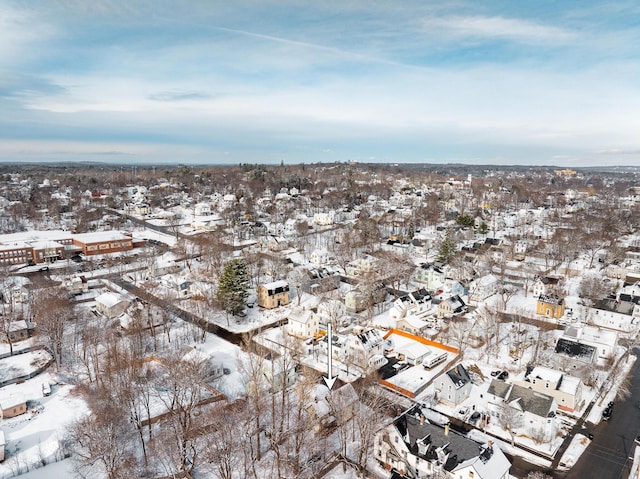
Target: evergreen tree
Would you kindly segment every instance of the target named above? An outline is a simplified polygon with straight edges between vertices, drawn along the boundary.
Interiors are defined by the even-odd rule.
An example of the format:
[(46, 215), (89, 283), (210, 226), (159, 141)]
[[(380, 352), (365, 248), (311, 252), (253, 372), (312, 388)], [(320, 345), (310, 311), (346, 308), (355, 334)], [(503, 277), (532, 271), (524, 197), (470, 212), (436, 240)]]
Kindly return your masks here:
[(451, 257), (455, 252), (456, 250), (456, 244), (452, 237), (452, 232), (449, 227), (446, 232), (445, 237), (440, 245), (437, 258), (440, 263), (447, 264)]
[(223, 273), (220, 278), (217, 293), (217, 298), (225, 311), (229, 314), (236, 315), (242, 312), (246, 305), (246, 300), (248, 296), (249, 280), (248, 268), (244, 259), (233, 259), (226, 264)]
[(478, 231), (480, 234), (484, 234), (483, 235), (488, 233), (489, 229), (488, 225), (483, 221), (480, 225)]

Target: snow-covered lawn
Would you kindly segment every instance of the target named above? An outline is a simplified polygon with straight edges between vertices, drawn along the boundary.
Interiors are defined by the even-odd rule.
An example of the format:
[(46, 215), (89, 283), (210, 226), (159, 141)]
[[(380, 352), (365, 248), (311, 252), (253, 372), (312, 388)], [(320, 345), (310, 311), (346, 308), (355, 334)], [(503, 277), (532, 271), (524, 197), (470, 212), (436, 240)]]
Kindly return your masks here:
[[(0, 360), (0, 381), (4, 381), (30, 374), (38, 368), (43, 366), (51, 359), (51, 355), (44, 349), (33, 351), (18, 355), (11, 356)], [(4, 394), (0, 389), (0, 397)]]
[[(87, 412), (86, 402), (73, 394), (73, 387), (69, 385), (52, 385), (50, 397), (42, 397), (41, 385), (43, 381), (54, 383), (55, 379), (47, 372), (22, 384), (2, 388), (1, 393), (9, 392), (22, 395), (29, 400), (29, 409), (26, 414), (1, 421), (0, 425), (4, 433), (7, 444), (5, 461), (0, 464), (0, 477), (11, 477), (14, 471), (31, 469), (37, 466), (41, 466), (43, 462), (51, 462), (60, 456), (59, 448), (66, 426)], [(57, 476), (48, 471), (47, 477), (69, 477), (63, 475)]]

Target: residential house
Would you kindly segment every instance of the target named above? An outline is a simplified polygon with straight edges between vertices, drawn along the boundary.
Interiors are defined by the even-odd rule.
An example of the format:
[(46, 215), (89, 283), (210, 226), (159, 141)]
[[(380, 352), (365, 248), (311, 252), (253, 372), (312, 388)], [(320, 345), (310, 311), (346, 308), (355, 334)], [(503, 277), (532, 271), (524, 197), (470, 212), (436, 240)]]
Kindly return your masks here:
[(8, 332), (11, 343), (26, 339), (30, 337), (33, 327), (33, 323), (29, 323), (24, 320), (18, 320), (14, 321), (11, 321), (8, 326)]
[(366, 370), (369, 369), (375, 356), (382, 355), (384, 350), (385, 342), (379, 330), (371, 328), (369, 329), (355, 330), (353, 334), (349, 334), (345, 339), (344, 355), (343, 360), (357, 365)]
[(438, 400), (444, 403), (454, 407), (468, 398), (472, 388), (472, 384), (470, 376), (463, 364), (459, 364), (438, 377), (435, 381), (434, 388), (437, 393)]
[(212, 213), (210, 205), (207, 203), (197, 203), (194, 207), (194, 214), (197, 216), (210, 216)]
[(318, 335), (319, 331), (319, 317), (310, 309), (308, 309), (304, 306), (293, 307), (287, 317), (287, 331), (289, 335), (302, 339), (312, 338)]
[(394, 301), (394, 304), (389, 313), (391, 318), (397, 320), (412, 315), (422, 316), (430, 311), (432, 307), (432, 300), (431, 296), (425, 288), (414, 291), (405, 295), (401, 296)]
[(408, 332), (411, 334), (418, 336), (423, 336), (423, 337), (427, 334), (427, 330), (436, 325), (435, 321), (431, 318), (431, 320), (426, 320), (421, 317), (413, 315), (409, 315), (397, 320), (395, 327), (397, 329)]
[(477, 303), (485, 300), (497, 292), (499, 281), (497, 277), (491, 273), (473, 281), (469, 287), (469, 301)]
[(606, 328), (628, 333), (638, 330), (638, 323), (640, 319), (640, 306), (631, 301), (624, 301), (619, 298), (608, 298), (597, 301), (592, 306), (587, 308), (585, 315), (588, 323), (598, 327)]
[(129, 305), (129, 301), (119, 294), (111, 292), (106, 292), (95, 298), (96, 306), (96, 310), (101, 314), (110, 319), (114, 318), (125, 312)]
[[(262, 386), (266, 389), (268, 393), (275, 393), (280, 391), (284, 388), (288, 388), (296, 382), (297, 378), (297, 373), (295, 363), (289, 358), (284, 355), (263, 364), (262, 369), (262, 379), (264, 382)], [(252, 385), (248, 385), (248, 387), (253, 387)]]
[(321, 267), (327, 265), (335, 263), (335, 257), (327, 250), (323, 248), (315, 249), (310, 255), (309, 262), (315, 266)]
[(27, 408), (26, 404), (27, 402), (23, 396), (19, 395), (11, 395), (6, 397), (0, 398), (0, 419), (6, 419), (10, 418), (26, 413)]
[(565, 411), (572, 412), (580, 407), (582, 400), (582, 382), (580, 378), (569, 375), (561, 371), (541, 366), (535, 366), (526, 377), (524, 381), (513, 381), (513, 383), (526, 388), (549, 395), (555, 398), (558, 408)]
[(563, 335), (558, 341), (556, 345), (556, 352), (558, 349), (558, 344), (562, 341), (570, 346), (570, 343), (580, 346), (580, 349), (585, 349), (584, 346), (594, 348), (595, 352), (594, 358), (605, 359), (613, 355), (617, 347), (618, 335), (615, 331), (603, 329), (591, 326), (580, 326), (574, 325), (566, 328)]
[(441, 301), (438, 305), (438, 318), (448, 318), (464, 313), (467, 309), (467, 307), (463, 300), (457, 294)]
[(416, 270), (414, 276), (414, 281), (425, 284), (425, 287), (430, 290), (438, 290), (445, 284), (445, 274), (443, 269), (433, 264), (421, 264)]
[(478, 479), (508, 479), (511, 464), (499, 448), (490, 441), (484, 444), (478, 443), (445, 427), (430, 423), (418, 407), (414, 407), (400, 416), (392, 423), (379, 431), (374, 440), (374, 457), (381, 467), (391, 472), (393, 478), (405, 477), (420, 478), (439, 477), (449, 479), (471, 478)]
[(315, 213), (313, 217), (313, 223), (317, 225), (323, 226), (332, 225), (334, 222), (334, 215), (335, 215), (333, 211), (325, 213)]
[(369, 256), (363, 258), (359, 258), (355, 260), (348, 263), (345, 269), (347, 275), (356, 276), (367, 273), (373, 273), (377, 272), (378, 266), (378, 262), (376, 258)]
[(331, 392), (326, 398), (333, 416), (334, 416), (338, 424), (344, 424), (353, 418), (356, 414), (360, 400), (352, 384), (348, 383)]
[(536, 311), (537, 314), (557, 319), (561, 318), (564, 314), (565, 310), (565, 304), (564, 299), (554, 294), (548, 294), (544, 295), (540, 295), (537, 302)]
[(468, 295), (469, 291), (468, 285), (463, 281), (455, 281), (451, 286), (451, 292), (452, 296), (460, 296), (460, 297)]
[(516, 384), (511, 384), (501, 380), (493, 379), (487, 391), (489, 413), (500, 421), (501, 416), (512, 413), (506, 413), (505, 408), (509, 408), (518, 413), (517, 418), (509, 425), (515, 434), (534, 438), (541, 440), (550, 440), (557, 433), (557, 424), (555, 420), (557, 409), (557, 404), (553, 396), (520, 386)]
[(551, 294), (557, 292), (557, 288), (559, 284), (559, 278), (547, 276), (537, 276), (531, 288), (533, 297), (538, 297), (542, 295)]
[(272, 309), (289, 304), (289, 285), (286, 281), (280, 280), (273, 282), (259, 285), (257, 289), (258, 305), (266, 309)]
[(386, 288), (383, 283), (377, 284), (374, 290), (370, 292), (363, 291), (357, 287), (354, 290), (347, 292), (344, 299), (347, 312), (356, 313), (364, 310), (383, 301), (387, 294)]

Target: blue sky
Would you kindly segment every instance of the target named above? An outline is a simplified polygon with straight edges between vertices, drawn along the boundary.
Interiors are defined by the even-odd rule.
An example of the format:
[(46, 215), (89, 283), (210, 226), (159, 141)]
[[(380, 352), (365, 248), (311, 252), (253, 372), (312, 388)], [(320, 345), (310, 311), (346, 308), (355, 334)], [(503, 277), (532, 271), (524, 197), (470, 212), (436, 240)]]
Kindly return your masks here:
[(325, 161), (446, 162), (583, 166), (612, 164), (640, 166), (640, 4), (635, 1), (415, 1), (308, 1), (6, 0), (0, 1), (0, 161), (91, 161), (167, 163), (293, 163)]

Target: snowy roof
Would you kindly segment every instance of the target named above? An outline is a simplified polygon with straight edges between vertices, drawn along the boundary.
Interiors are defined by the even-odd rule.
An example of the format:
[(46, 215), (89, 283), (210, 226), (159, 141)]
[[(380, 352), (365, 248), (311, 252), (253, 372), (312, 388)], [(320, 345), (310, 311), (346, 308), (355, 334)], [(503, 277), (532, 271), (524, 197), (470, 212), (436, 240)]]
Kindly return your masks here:
[(456, 389), (459, 389), (465, 385), (471, 382), (470, 376), (467, 371), (462, 364), (459, 364), (445, 373), (450, 378)]
[(130, 240), (132, 238), (119, 232), (106, 231), (104, 232), (96, 232), (77, 234), (73, 235), (73, 238), (81, 242), (86, 243), (112, 241)]
[(95, 298), (95, 301), (100, 303), (106, 307), (112, 307), (121, 302), (125, 300), (121, 295), (111, 292), (106, 292)]
[(552, 384), (557, 386), (563, 376), (563, 372), (545, 367), (541, 366), (534, 367), (529, 376), (533, 378), (539, 378)]
[(266, 283), (262, 284), (262, 286), (269, 290), (272, 290), (280, 288), (285, 288), (289, 286), (288, 282), (283, 280), (279, 280), (270, 283)]
[(294, 307), (288, 315), (288, 319), (290, 322), (293, 321), (304, 324), (308, 323), (313, 316), (313, 312), (309, 309), (304, 308), (306, 307)]
[(555, 412), (553, 407), (555, 398), (518, 385), (506, 383), (504, 381), (493, 379), (487, 391), (487, 393), (501, 398), (511, 406), (526, 412), (545, 418), (550, 417), (551, 412)]
[(564, 375), (562, 381), (557, 389), (562, 392), (573, 395), (576, 395), (580, 386), (581, 382), (580, 378), (568, 375)]
[[(451, 472), (468, 461), (479, 457), (482, 451), (479, 444), (451, 430), (446, 433), (444, 428), (420, 419), (420, 410), (416, 408), (407, 412), (398, 418), (394, 424), (398, 431), (405, 440), (406, 445), (413, 455), (434, 463), (441, 457), (445, 458), (444, 469)], [(421, 453), (419, 447), (419, 442), (427, 446)], [(486, 478), (502, 477), (502, 475), (488, 476)], [(507, 460), (503, 465), (508, 469), (509, 465)], [(497, 452), (495, 457), (500, 457)]]
[(7, 410), (25, 403), (26, 401), (23, 395), (17, 394), (0, 398), (0, 408), (3, 410)]
[(452, 472), (458, 471), (471, 466), (477, 472), (479, 479), (490, 479), (502, 477), (507, 473), (511, 465), (509, 461), (499, 448), (490, 441), (488, 443), (481, 446), (479, 455), (475, 457), (463, 462), (456, 467)]

